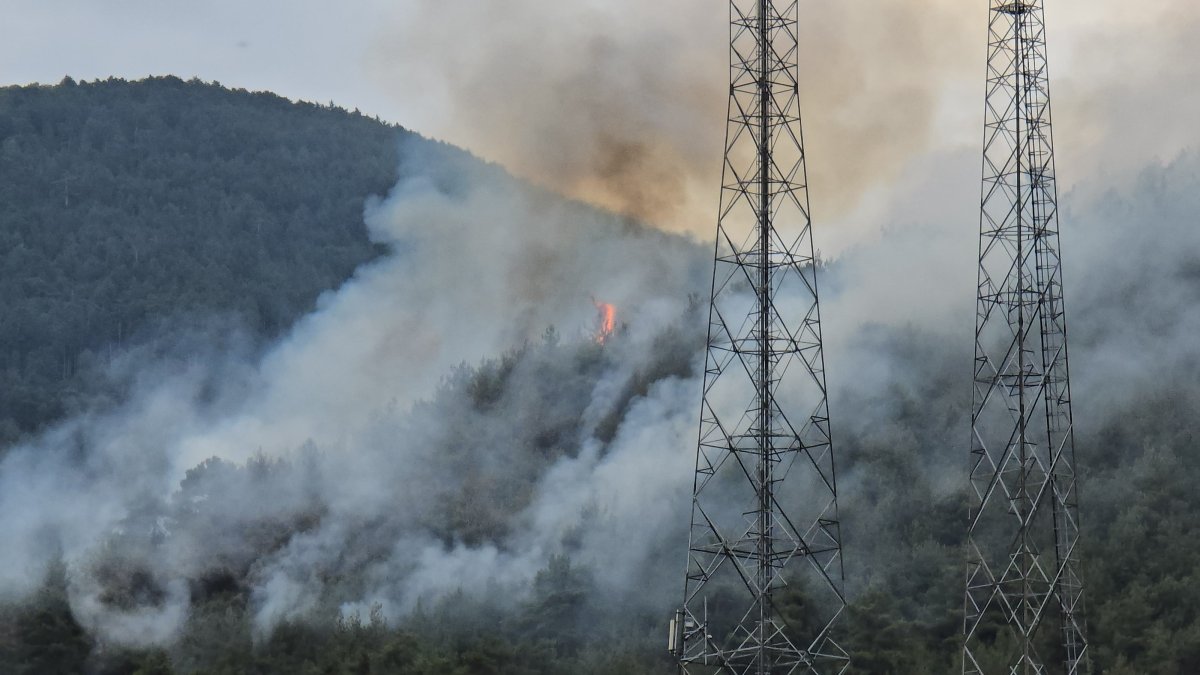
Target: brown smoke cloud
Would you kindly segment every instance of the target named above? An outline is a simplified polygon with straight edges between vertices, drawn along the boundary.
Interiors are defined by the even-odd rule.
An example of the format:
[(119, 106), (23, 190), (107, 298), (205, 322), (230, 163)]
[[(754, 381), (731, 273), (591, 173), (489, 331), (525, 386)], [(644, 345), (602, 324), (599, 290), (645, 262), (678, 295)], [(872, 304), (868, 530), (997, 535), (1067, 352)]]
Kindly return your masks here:
[[(580, 0), (576, 2), (433, 0), (409, 0), (381, 27), (367, 62), (375, 78), (400, 101), (405, 125), (465, 147), (551, 189), (676, 230), (712, 236), (727, 99), (727, 4), (722, 0), (700, 3), (689, 0)], [(843, 233), (828, 232), (822, 239), (854, 240), (884, 224), (889, 197), (920, 157), (949, 149), (979, 149), (988, 0), (873, 0), (869, 2), (805, 0), (801, 1), (801, 91), (814, 209), (819, 222), (861, 221)], [(1194, 121), (1200, 114), (1200, 61), (1194, 58), (1194, 36), (1200, 29), (1200, 8), (1184, 0), (1062, 2), (1046, 1), (1060, 175), (1064, 189), (1129, 166), (1170, 159), (1199, 140)], [(963, 163), (962, 173), (978, 173), (977, 163)]]
[[(463, 0), (419, 0), (408, 4), (382, 32), (369, 60), (379, 80), (402, 100), (419, 98), (425, 116), (405, 121), (415, 128), (466, 147), (552, 189), (674, 229), (710, 236), (716, 211), (727, 96), (727, 3), (680, 0), (549, 3), (537, 0), (480, 3)], [(895, 177), (912, 154), (925, 147), (934, 128), (942, 80), (983, 68), (957, 57), (983, 34), (984, 10), (956, 0), (878, 0), (863, 2), (806, 2), (802, 4), (802, 99), (816, 212), (826, 215), (848, 212), (865, 190)]]
[(1197, 57), (1196, 35), (1200, 33), (1200, 6), (1184, 0), (1147, 0), (1135, 4), (1106, 0), (1098, 6), (1047, 7), (1051, 44), (1059, 45), (1051, 61), (1056, 139), (1060, 180), (1081, 185), (1129, 178), (1149, 163), (1170, 162), (1189, 149), (1195, 149), (1200, 138), (1196, 121), (1200, 116), (1200, 61)]

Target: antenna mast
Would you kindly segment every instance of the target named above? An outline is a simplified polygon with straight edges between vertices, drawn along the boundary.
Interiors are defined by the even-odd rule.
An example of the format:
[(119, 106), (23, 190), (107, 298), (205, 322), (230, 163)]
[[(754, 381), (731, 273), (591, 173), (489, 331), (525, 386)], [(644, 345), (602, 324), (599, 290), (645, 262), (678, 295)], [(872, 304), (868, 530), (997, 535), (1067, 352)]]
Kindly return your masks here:
[(1079, 522), (1065, 320), (1043, 5), (1042, 0), (990, 0), (988, 56), (972, 420), (972, 503), (968, 534), (968, 569), (965, 593), (963, 673), (973, 675), (1081, 674), (1090, 672), (1079, 553)]
[(798, 0), (731, 0), (731, 79), (725, 156), (718, 223), (684, 602), (671, 623), (669, 646), (684, 673), (772, 674), (844, 672), (849, 657), (830, 635), (845, 606), (833, 446), (830, 432), (814, 253), (798, 95)]

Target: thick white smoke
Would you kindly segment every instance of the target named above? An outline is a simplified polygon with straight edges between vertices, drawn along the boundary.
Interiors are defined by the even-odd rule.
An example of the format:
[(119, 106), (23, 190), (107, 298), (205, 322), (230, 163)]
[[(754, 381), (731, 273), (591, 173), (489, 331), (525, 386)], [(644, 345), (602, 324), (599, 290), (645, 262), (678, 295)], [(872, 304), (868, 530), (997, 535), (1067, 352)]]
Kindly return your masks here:
[[(588, 562), (609, 559), (626, 532), (678, 515), (691, 451), (686, 442), (697, 391), (693, 382), (660, 378), (633, 404), (621, 393), (663, 347), (652, 342), (688, 315), (689, 293), (704, 285), (707, 257), (699, 246), (524, 186), (453, 151), (416, 142), (404, 150), (410, 177), (365, 211), (372, 238), (389, 246), (390, 254), (366, 266), (260, 358), (238, 350), (197, 353), (161, 364), (127, 360), (123, 367), (143, 369), (129, 401), (106, 411), (83, 415), (8, 453), (0, 468), (0, 594), (25, 595), (37, 584), (47, 563), (61, 554), (68, 566), (73, 608), (85, 626), (105, 639), (137, 643), (166, 641), (187, 616), (187, 583), (213, 569), (249, 567), (259, 627), (302, 616), (330, 601), (325, 582), (338, 574), (363, 577), (344, 601), (380, 602), (390, 614), (409, 610), (423, 597), (499, 584), (520, 590), (589, 513), (593, 525), (575, 547)], [(504, 541), (456, 542), (431, 531), (449, 492), (489, 471), (506, 477), (516, 439), (551, 411), (513, 409), (481, 419), (440, 393), (456, 369), (542, 340), (551, 326), (563, 348), (597, 352), (607, 365), (598, 369), (565, 445), (582, 449), (551, 463), (526, 497)], [(115, 547), (124, 563), (149, 571), (153, 597), (131, 609), (106, 603), (113, 580), (129, 573), (104, 567)], [(579, 391), (556, 380), (550, 359), (521, 358), (509, 379), (515, 400), (538, 387)], [(597, 300), (617, 306), (620, 336), (601, 348), (594, 344)], [(243, 530), (255, 523), (287, 521), (301, 532), (273, 549)], [(614, 584), (638, 568), (637, 546), (625, 541), (622, 554), (603, 570)], [(434, 453), (444, 429), (464, 429), (452, 460)], [(248, 462), (267, 478), (247, 484), (230, 465)], [(666, 347), (698, 359), (697, 332), (687, 330), (688, 343)], [(595, 428), (616, 414), (620, 422), (597, 441)], [(165, 512), (173, 517), (145, 522), (144, 514)], [(271, 552), (261, 559), (244, 559), (265, 548)]]
[[(134, 381), (128, 401), (78, 416), (5, 455), (0, 467), (0, 591), (7, 600), (30, 594), (53, 559), (67, 562), (71, 606), (83, 625), (105, 640), (135, 644), (164, 643), (186, 622), (196, 584), (223, 574), (247, 580), (258, 629), (325, 611), (353, 611), (379, 602), (390, 617), (455, 591), (518, 598), (551, 555), (563, 552), (592, 569), (599, 588), (669, 609), (682, 570), (703, 342), (703, 315), (692, 307), (707, 294), (710, 248), (541, 193), (444, 148), (406, 147), (406, 179), (365, 211), (371, 235), (391, 251), (330, 294), (280, 342), (260, 356), (226, 333), (195, 340), (179, 357), (147, 362), (133, 354), (116, 365)], [(964, 404), (969, 388), (977, 192), (973, 152), (916, 161), (909, 169), (910, 196), (891, 205), (895, 226), (832, 263), (821, 282), (835, 440), (849, 470), (841, 476), (850, 566), (861, 569), (884, 556), (866, 532), (884, 523), (865, 490), (880, 479), (857, 470), (877, 448), (917, 448), (897, 461), (926, 468), (941, 493), (957, 490), (966, 473)], [(1193, 329), (1200, 324), (1191, 222), (1197, 162), (1186, 157), (1168, 168), (1149, 168), (1134, 189), (1098, 197), (1064, 195), (1064, 240), (1076, 402), (1081, 436), (1101, 427), (1105, 415), (1166, 382), (1185, 383), (1200, 362)], [(618, 306), (618, 336), (602, 347), (594, 343), (595, 299)], [(926, 208), (933, 197), (955, 205), (939, 212)]]

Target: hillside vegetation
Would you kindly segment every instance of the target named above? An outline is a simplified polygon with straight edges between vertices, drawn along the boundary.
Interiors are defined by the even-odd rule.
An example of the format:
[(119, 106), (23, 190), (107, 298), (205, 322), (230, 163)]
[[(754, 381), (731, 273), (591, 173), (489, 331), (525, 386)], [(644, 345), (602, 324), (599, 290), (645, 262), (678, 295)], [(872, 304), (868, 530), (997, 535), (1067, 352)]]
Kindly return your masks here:
[(218, 85), (167, 77), (134, 82), (116, 80), (0, 89), (0, 295), (5, 300), (0, 325), (0, 446), (65, 414), (83, 383), (76, 375), (123, 346), (148, 340), (171, 326), (203, 320), (231, 321), (260, 337), (272, 337), (312, 308), (318, 294), (343, 282), (356, 267), (379, 252), (368, 240), (362, 217), (364, 198), (386, 192), (397, 180), (399, 140), (409, 132), (338, 108), (292, 102), (272, 94), (228, 90)]
[[(596, 579), (604, 572), (563, 554), (544, 559), (521, 594), (499, 584), (491, 595), (450, 594), (388, 619), (377, 605), (348, 610), (406, 526), (451, 552), (463, 547), (505, 549), (552, 464), (589, 451), (575, 430), (590, 413), (598, 381), (610, 384), (610, 415), (594, 421), (596, 453), (611, 452), (625, 415), (658, 387), (697, 377), (694, 355), (703, 348), (704, 302), (695, 299), (681, 316), (668, 318), (653, 339), (631, 346), (620, 329), (605, 343), (548, 329), (544, 337), (450, 372), (434, 396), (382, 422), (382, 435), (417, 437), (425, 485), (389, 484), (389, 500), (418, 493), (422, 503), (383, 504), (384, 515), (347, 524), (355, 550), (332, 552), (339, 566), (316, 570), (321, 593), (306, 616), (286, 618), (267, 630), (256, 623), (256, 587), (265, 562), (317, 527), (338, 505), (314, 487), (322, 470), (339, 479), (340, 458), (316, 451), (241, 463), (213, 458), (192, 468), (169, 499), (138, 505), (79, 569), (51, 566), (32, 598), (0, 598), (0, 674), (129, 674), (664, 675), (675, 671), (664, 651), (669, 606), (646, 602), (666, 593), (646, 579), (682, 581), (684, 527), (647, 545), (654, 565), (615, 596)], [(222, 346), (235, 333), (254, 350), (276, 339), (364, 263), (382, 255), (363, 224), (364, 199), (388, 192), (400, 177), (401, 141), (413, 134), (349, 111), (172, 78), (0, 88), (0, 448), (122, 391), (102, 375), (107, 362), (123, 354), (180, 348), (175, 335)], [(1142, 257), (1162, 256), (1145, 278), (1072, 267), (1071, 283), (1093, 290), (1073, 297), (1072, 365), (1089, 377), (1077, 390), (1078, 431), (1090, 634), (1097, 675), (1193, 675), (1200, 672), (1200, 420), (1200, 361), (1194, 339), (1179, 340), (1178, 351), (1119, 352), (1166, 365), (1153, 383), (1119, 379), (1102, 346), (1126, 343), (1111, 315), (1129, 316), (1158, 290), (1180, 292), (1158, 333), (1184, 326), (1200, 292), (1194, 260), (1154, 249)], [(966, 457), (970, 345), (921, 326), (879, 327), (854, 337), (854, 348), (889, 366), (886, 386), (831, 386), (851, 601), (839, 640), (853, 655), (852, 675), (958, 674), (965, 494)], [(1176, 223), (1187, 233), (1200, 207), (1199, 173), (1187, 162), (1150, 174), (1136, 197), (1113, 195), (1078, 218), (1101, 230), (1105, 218)], [(120, 645), (84, 630), (83, 609), (70, 600), (80, 573), (102, 590), (93, 600), (116, 613), (169, 606), (173, 592), (185, 596), (190, 610), (170, 644)], [(165, 579), (153, 564), (162, 551), (189, 551), (186, 579)], [(780, 594), (780, 612), (796, 626), (806, 621), (802, 588)], [(456, 422), (429, 429), (429, 419)]]

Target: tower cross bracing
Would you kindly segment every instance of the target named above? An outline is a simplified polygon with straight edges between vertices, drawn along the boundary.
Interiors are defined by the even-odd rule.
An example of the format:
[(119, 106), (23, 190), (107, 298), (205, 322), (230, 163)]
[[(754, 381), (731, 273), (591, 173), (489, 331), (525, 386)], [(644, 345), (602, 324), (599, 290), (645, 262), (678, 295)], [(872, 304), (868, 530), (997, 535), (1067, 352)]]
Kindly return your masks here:
[(1079, 548), (1079, 520), (1058, 217), (1044, 14), (1042, 0), (990, 0), (987, 74), (971, 442), (971, 507), (967, 543), (968, 556), (963, 633), (963, 673), (970, 675), (1080, 674), (1089, 672)]
[(751, 675), (844, 672), (850, 660), (832, 633), (845, 608), (834, 454), (829, 418), (815, 259), (799, 101), (798, 8), (797, 0), (730, 0), (730, 79), (726, 145), (714, 258), (714, 268), (684, 602), (671, 624), (670, 645), (682, 672)]

